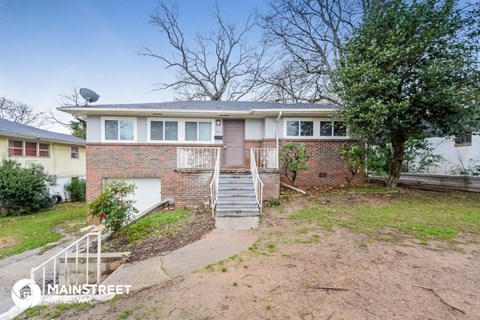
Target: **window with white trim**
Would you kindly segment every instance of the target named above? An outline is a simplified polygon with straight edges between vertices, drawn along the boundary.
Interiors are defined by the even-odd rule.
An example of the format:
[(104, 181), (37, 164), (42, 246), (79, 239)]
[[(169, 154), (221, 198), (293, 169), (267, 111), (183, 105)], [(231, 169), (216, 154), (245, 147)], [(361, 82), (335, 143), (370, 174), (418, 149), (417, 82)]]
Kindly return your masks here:
[(167, 121), (151, 120), (150, 123), (150, 140), (155, 141), (178, 141), (178, 121)]
[(71, 146), (71, 158), (74, 159), (79, 159), (79, 147), (77, 146)]
[(49, 157), (49, 144), (40, 143), (16, 140), (8, 140), (9, 156), (12, 157), (19, 157), (23, 156), (28, 157)]
[(109, 141), (135, 141), (135, 120), (131, 119), (105, 119), (103, 123), (104, 135), (104, 140)]
[(337, 136), (344, 137), (347, 135), (346, 128), (344, 122), (338, 121), (320, 121), (320, 136), (324, 137), (329, 136)]
[(299, 137), (297, 136), (306, 137), (313, 137), (314, 125), (313, 121), (292, 121), (288, 120), (287, 123), (287, 136), (292, 137)]
[(190, 121), (185, 121), (185, 141), (212, 141), (212, 122)]

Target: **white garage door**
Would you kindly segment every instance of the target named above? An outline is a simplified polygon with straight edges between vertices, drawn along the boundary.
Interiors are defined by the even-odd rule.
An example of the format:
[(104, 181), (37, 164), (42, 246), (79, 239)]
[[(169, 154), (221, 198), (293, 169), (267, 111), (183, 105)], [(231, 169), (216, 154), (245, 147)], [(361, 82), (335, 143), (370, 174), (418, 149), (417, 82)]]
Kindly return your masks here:
[[(134, 183), (136, 186), (135, 193), (129, 198), (135, 201), (135, 206), (138, 210), (137, 216), (140, 216), (146, 210), (157, 204), (161, 201), (161, 182), (159, 178), (130, 178), (125, 180), (129, 183)], [(115, 179), (107, 179), (111, 181)]]

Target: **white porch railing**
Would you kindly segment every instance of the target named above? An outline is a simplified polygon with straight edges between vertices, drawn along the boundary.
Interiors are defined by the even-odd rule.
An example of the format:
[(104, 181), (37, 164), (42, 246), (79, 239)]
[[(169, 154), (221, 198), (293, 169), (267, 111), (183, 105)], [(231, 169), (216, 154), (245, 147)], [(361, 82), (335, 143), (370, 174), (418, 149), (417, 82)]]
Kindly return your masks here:
[[(41, 288), (43, 296), (46, 291), (46, 287), (50, 284), (54, 286), (58, 284), (72, 285), (99, 284), (101, 275), (101, 232), (86, 234), (37, 267), (31, 269), (31, 280), (36, 281)], [(94, 268), (90, 268), (91, 262), (91, 258), (96, 259)], [(96, 252), (90, 252), (92, 244), (96, 244)], [(41, 274), (40, 278), (36, 277), (37, 271), (41, 270)], [(96, 280), (88, 282), (92, 275)], [(91, 237), (97, 237), (92, 242)], [(81, 281), (84, 275), (86, 281)], [(69, 259), (75, 261), (70, 264)], [(69, 282), (74, 278), (74, 283)], [(63, 258), (63, 266), (60, 264)], [(59, 282), (63, 279), (63, 283)], [(79, 268), (80, 264), (83, 267)]]
[(177, 147), (177, 168), (180, 169), (196, 168), (197, 169), (214, 169), (216, 164), (216, 157), (218, 153), (220, 148), (216, 147)]
[(256, 198), (258, 205), (259, 205), (260, 213), (262, 213), (263, 190), (263, 183), (260, 178), (257, 167), (256, 159), (255, 158), (254, 150), (252, 147), (250, 157), (250, 167), (252, 175)]
[(211, 204), (212, 213), (214, 216), (215, 212), (215, 209), (218, 197), (219, 180), (220, 170), (221, 154), (221, 150), (222, 149), (218, 148), (216, 157), (214, 173), (212, 180), (210, 184), (210, 188), (211, 196), (210, 194)]
[(252, 154), (255, 159), (257, 167), (261, 169), (278, 169), (278, 155), (277, 148), (252, 148)]

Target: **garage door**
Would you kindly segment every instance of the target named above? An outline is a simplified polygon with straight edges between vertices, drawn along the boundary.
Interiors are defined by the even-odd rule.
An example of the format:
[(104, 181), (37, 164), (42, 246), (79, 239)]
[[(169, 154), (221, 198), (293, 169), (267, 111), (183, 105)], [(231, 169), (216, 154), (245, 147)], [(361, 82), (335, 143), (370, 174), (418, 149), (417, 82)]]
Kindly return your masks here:
[[(129, 198), (135, 201), (135, 207), (140, 211), (136, 214), (139, 216), (146, 210), (157, 204), (161, 201), (161, 182), (159, 178), (130, 178), (125, 180), (129, 183), (135, 183), (136, 187), (134, 195)], [(108, 179), (109, 182), (115, 179)]]

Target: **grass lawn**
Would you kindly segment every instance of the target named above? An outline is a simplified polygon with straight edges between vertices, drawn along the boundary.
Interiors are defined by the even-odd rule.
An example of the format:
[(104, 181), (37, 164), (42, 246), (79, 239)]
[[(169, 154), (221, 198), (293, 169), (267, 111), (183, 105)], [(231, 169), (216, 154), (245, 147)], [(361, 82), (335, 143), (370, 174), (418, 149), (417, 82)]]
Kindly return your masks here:
[(171, 236), (175, 235), (188, 220), (189, 216), (189, 210), (183, 209), (179, 210), (157, 212), (139, 220), (128, 226), (121, 229), (120, 234), (127, 237), (128, 242), (135, 242), (147, 237), (155, 237), (163, 235)]
[(334, 193), (325, 194), (318, 198), (310, 205), (291, 215), (290, 218), (310, 221), (328, 230), (337, 227), (342, 227), (371, 236), (384, 236), (392, 233), (412, 235), (426, 242), (431, 239), (451, 241), (460, 234), (469, 234), (480, 235), (480, 194), (457, 192), (433, 192), (405, 189), (395, 193), (383, 192), (377, 188), (372, 193), (362, 187), (358, 192)]
[(48, 210), (20, 216), (16, 216), (0, 217), (0, 258), (2, 258), (23, 252), (27, 250), (38, 248), (43, 246), (48, 243), (60, 240), (62, 237), (57, 228), (61, 228), (67, 232), (74, 232), (86, 224), (86, 216), (87, 208), (84, 203), (64, 203), (56, 206)]

